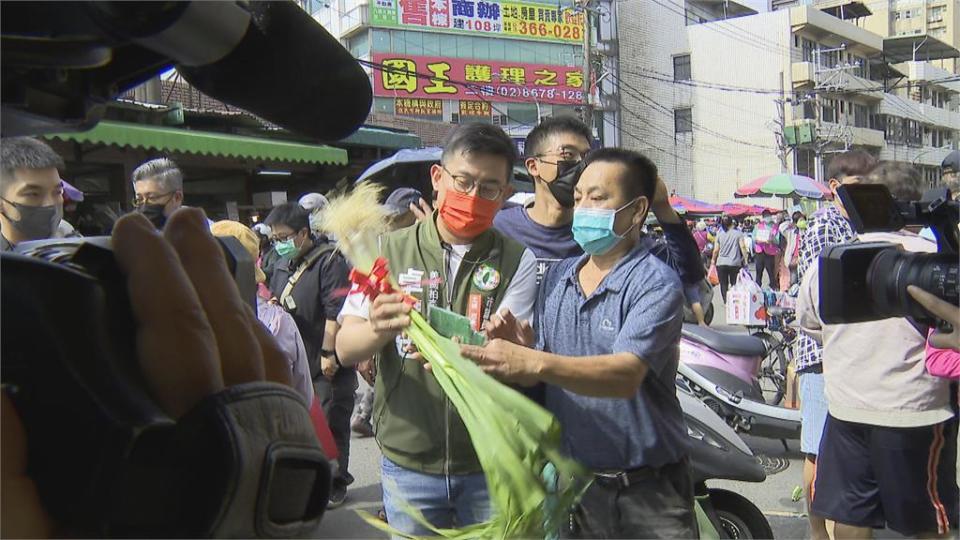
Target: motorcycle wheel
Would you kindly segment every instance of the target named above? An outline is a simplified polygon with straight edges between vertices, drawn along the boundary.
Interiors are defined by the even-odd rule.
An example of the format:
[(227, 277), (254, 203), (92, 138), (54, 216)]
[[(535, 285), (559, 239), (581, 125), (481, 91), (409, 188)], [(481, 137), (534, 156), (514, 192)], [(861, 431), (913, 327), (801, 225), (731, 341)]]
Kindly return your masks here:
[(708, 326), (712, 324), (715, 309), (713, 304), (710, 304), (705, 311), (704, 316), (705, 321)]
[(788, 358), (776, 337), (766, 332), (759, 332), (752, 335), (768, 343), (769, 354), (762, 359), (758, 381), (764, 400), (767, 404), (777, 406), (781, 404), (786, 391), (786, 373)]
[(709, 489), (710, 499), (722, 528), (721, 534), (726, 538), (737, 539), (770, 539), (774, 538), (772, 529), (765, 516), (754, 504), (744, 497), (736, 493), (720, 489)]

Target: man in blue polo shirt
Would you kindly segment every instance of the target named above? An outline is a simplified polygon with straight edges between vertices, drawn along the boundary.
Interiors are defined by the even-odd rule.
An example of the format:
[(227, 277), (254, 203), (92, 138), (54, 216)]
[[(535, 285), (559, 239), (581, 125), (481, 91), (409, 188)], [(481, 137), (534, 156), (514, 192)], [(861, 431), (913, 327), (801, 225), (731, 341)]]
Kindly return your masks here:
[(591, 538), (688, 538), (698, 536), (692, 486), (685, 444), (686, 433), (675, 386), (683, 303), (682, 288), (677, 273), (651, 253), (652, 243), (640, 233), (656, 189), (656, 166), (637, 152), (607, 148), (588, 154), (575, 193), (573, 236), (586, 254), (554, 264), (542, 282), (535, 312), (536, 350), (525, 347), (534, 343), (534, 329), (505, 313), (505, 319), (490, 328), (490, 335), (511, 339), (493, 339), (484, 347), (462, 346), (463, 355), (476, 361), (487, 372), (507, 382), (529, 385), (541, 382), (547, 383), (546, 405), (562, 424), (565, 448), (572, 457), (592, 469), (597, 476), (574, 517), (581, 536)]

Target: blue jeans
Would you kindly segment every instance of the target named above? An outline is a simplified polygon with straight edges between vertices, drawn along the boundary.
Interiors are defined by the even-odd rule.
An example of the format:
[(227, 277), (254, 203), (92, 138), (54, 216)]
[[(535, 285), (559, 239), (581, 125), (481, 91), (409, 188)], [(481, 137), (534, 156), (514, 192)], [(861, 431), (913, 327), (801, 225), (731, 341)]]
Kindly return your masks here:
[(810, 372), (800, 372), (799, 377), (800, 410), (801, 422), (801, 452), (812, 455), (818, 455), (821, 440), (828, 413), (828, 405), (825, 393), (825, 385), (822, 373)]
[(413, 535), (433, 535), (434, 533), (421, 525), (403, 510), (401, 502), (416, 508), (436, 528), (462, 527), (490, 520), (491, 508), (485, 477), (482, 473), (463, 475), (432, 475), (404, 468), (382, 456), (381, 470), (384, 508), (390, 526), (403, 533)]

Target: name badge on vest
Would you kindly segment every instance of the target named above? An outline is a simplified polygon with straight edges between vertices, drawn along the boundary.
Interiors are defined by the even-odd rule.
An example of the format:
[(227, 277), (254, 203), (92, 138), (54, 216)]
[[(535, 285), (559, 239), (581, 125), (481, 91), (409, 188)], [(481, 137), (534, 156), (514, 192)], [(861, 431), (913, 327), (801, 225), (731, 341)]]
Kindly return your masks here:
[(425, 271), (413, 268), (409, 268), (406, 272), (399, 274), (397, 280), (401, 290), (406, 294), (413, 296), (418, 300), (414, 308), (420, 312), (422, 306), (420, 296), (423, 292), (424, 277)]

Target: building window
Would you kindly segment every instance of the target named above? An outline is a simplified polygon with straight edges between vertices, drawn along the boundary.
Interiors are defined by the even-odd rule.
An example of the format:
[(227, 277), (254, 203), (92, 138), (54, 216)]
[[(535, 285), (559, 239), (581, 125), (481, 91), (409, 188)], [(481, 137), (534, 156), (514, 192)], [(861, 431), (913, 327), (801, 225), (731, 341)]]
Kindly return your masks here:
[(804, 38), (802, 40), (802, 46), (803, 62), (813, 62), (814, 58), (814, 52), (816, 48), (817, 44), (811, 40)]
[(945, 8), (945, 6), (936, 6), (930, 8), (928, 12), (928, 19), (927, 19), (929, 23), (941, 22), (943, 20), (943, 16)]
[(821, 109), (821, 121), (831, 123), (836, 123), (838, 120), (837, 102), (832, 99), (826, 98), (822, 100)]
[(387, 98), (375, 97), (374, 99), (373, 108), (374, 112), (378, 113), (391, 114), (389, 115), (395, 114), (395, 102), (394, 98)]
[(369, 32), (363, 32), (347, 40), (348, 42), (348, 48), (352, 56), (356, 58), (361, 58), (366, 57), (370, 52), (369, 41)]
[[(537, 124), (538, 120), (538, 109), (536, 103), (507, 103), (506, 106), (506, 115), (511, 123), (523, 125), (528, 125), (532, 126)], [(504, 107), (500, 105), (499, 109), (502, 113)]]
[(692, 132), (692, 109), (690, 108), (674, 109), (675, 131), (676, 134)]
[(859, 104), (854, 104), (854, 125), (857, 127), (868, 127), (868, 111), (867, 106)]
[(673, 75), (675, 81), (686, 81), (692, 79), (691, 72), (691, 59), (690, 55), (682, 55), (673, 57), (673, 66), (674, 70)]
[(943, 134), (940, 130), (936, 129), (931, 131), (931, 146), (938, 148), (943, 147), (943, 138), (944, 140)]

